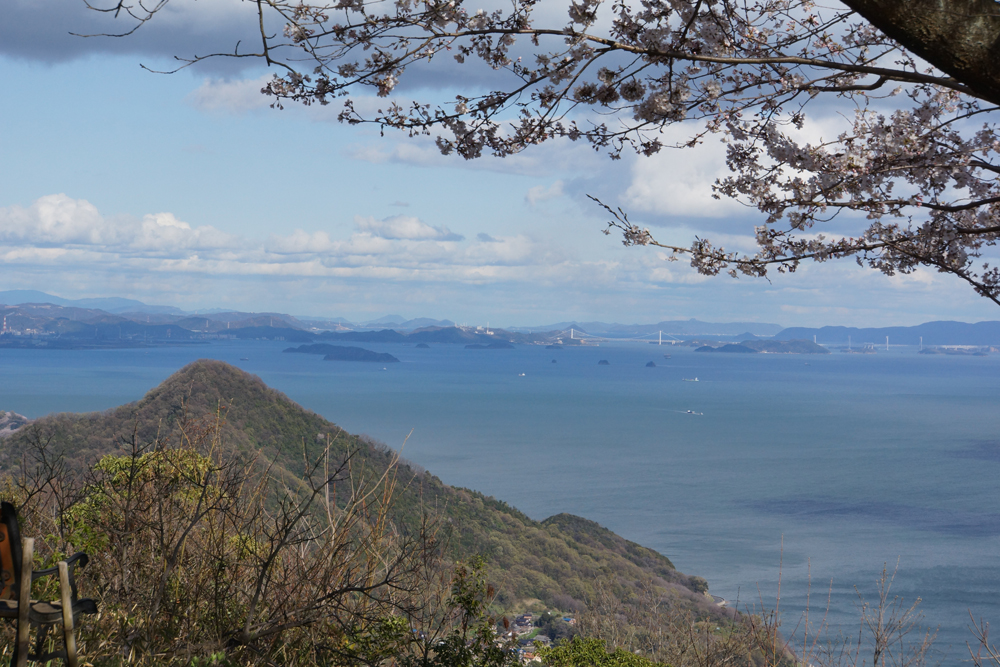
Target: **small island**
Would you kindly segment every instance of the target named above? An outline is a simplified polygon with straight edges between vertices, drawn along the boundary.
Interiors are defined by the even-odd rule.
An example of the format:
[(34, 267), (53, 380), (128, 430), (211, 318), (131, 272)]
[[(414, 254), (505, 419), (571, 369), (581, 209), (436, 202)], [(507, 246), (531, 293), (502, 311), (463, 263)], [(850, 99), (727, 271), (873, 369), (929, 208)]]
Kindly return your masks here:
[(753, 354), (758, 353), (758, 351), (742, 344), (724, 344), (726, 345), (718, 346), (704, 345), (695, 349), (695, 352), (715, 352), (730, 353)]
[(931, 347), (920, 349), (917, 353), (927, 355), (939, 355), (972, 356), (988, 356), (990, 352), (994, 352), (998, 350), (995, 346), (976, 347), (954, 346), (952, 347)]
[(431, 347), (426, 343), (420, 342), (422, 343), (418, 343), (415, 347), (419, 349), (428, 349)]
[(386, 363), (398, 363), (399, 359), (388, 353), (380, 353), (358, 347), (338, 346), (327, 344), (314, 344), (310, 345), (302, 345), (296, 348), (286, 348), (284, 352), (324, 355), (324, 360), (373, 362)]
[(610, 365), (609, 361), (607, 360), (600, 360), (598, 363), (598, 365), (606, 365), (604, 366)]
[(752, 354), (758, 353), (767, 354), (829, 354), (830, 350), (811, 341), (798, 339), (796, 340), (757, 340), (717, 345), (705, 344), (695, 349), (696, 352), (733, 353)]
[(649, 361), (645, 366), (648, 368), (652, 368), (656, 367), (656, 366), (655, 362), (651, 361)]
[(501, 341), (497, 341), (487, 345), (479, 344), (467, 344), (464, 349), (473, 349), (482, 350), (489, 349), (493, 350), (498, 349), (514, 349), (513, 345), (507, 342)]

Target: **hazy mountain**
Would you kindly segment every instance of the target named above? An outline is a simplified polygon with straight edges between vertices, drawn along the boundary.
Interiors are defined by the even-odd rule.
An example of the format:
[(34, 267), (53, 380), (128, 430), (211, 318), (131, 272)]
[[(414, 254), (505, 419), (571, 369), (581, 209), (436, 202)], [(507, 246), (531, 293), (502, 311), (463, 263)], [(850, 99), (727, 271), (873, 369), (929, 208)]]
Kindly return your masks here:
[[(49, 303), (30, 303), (16, 306), (0, 306), (5, 328), (0, 346), (7, 347), (91, 348), (95, 347), (110, 348), (162, 344), (175, 344), (180, 341), (224, 338), (280, 340), (305, 343), (317, 340), (348, 340), (372, 342), (443, 343), (464, 343), (505, 341), (519, 343), (547, 342), (547, 337), (540, 334), (512, 333), (497, 329), (489, 337), (485, 332), (451, 326), (435, 326), (412, 329), (355, 330), (344, 327), (319, 330), (288, 315), (232, 312), (180, 316), (142, 313), (115, 314), (100, 310), (57, 305)], [(411, 320), (410, 323), (422, 323), (429, 320)]]
[(443, 320), (436, 320), (429, 318), (415, 318), (401, 323), (399, 328), (406, 330), (411, 330), (432, 327), (453, 327), (456, 325), (453, 321), (445, 319)]
[(140, 301), (116, 297), (75, 299), (66, 299), (35, 290), (9, 290), (0, 292), (0, 304), (15, 305), (30, 303), (48, 303), (56, 305), (90, 309), (98, 309), (111, 313), (135, 312), (140, 313), (163, 313), (184, 314), (185, 311), (169, 306), (148, 305)]
[(407, 320), (401, 316), (395, 315), (390, 315), (368, 322), (356, 328), (363, 328), (384, 329), (388, 328), (408, 331), (421, 328), (432, 327), (452, 327), (456, 324), (449, 320), (437, 320), (430, 318), (416, 318)]
[(919, 345), (922, 341), (924, 346), (947, 345), (1000, 345), (1000, 321), (989, 321), (974, 323), (968, 323), (949, 321), (935, 321), (909, 327), (895, 327), (865, 328), (830, 326), (818, 328), (793, 327), (785, 329), (775, 335), (776, 339), (786, 340), (797, 339), (813, 340), (814, 335), (817, 343), (839, 345), (873, 343), (877, 345), (884, 345), (888, 336), (890, 344)]
[(400, 315), (387, 315), (380, 318), (368, 321), (363, 325), (367, 326), (381, 325), (385, 326), (392, 325), (397, 325), (407, 320), (406, 318)]

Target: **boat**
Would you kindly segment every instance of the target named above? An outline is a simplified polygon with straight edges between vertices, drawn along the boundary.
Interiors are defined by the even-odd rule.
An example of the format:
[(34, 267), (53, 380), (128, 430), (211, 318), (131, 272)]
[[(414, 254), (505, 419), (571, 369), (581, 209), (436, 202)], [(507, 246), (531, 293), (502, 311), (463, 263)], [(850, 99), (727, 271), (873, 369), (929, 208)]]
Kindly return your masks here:
[(696, 377), (692, 378), (683, 378), (683, 381), (692, 382), (697, 382), (700, 380)]
[(525, 373), (520, 373), (519, 372), (518, 377), (525, 377)]
[(247, 361), (250, 359), (247, 357), (242, 357), (241, 356), (240, 361)]
[(692, 410), (687, 410), (685, 414), (703, 416), (704, 413), (700, 412), (696, 412)]

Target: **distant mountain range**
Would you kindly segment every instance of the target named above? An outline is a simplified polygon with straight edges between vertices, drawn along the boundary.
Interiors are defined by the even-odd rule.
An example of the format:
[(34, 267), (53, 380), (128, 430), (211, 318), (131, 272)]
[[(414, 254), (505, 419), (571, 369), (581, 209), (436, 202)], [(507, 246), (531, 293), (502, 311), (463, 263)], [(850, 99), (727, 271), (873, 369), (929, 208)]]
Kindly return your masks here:
[[(115, 297), (78, 299), (67, 299), (36, 290), (0, 290), (0, 305), (47, 304), (127, 316), (134, 321), (144, 321), (148, 324), (177, 324), (186, 328), (201, 331), (216, 331), (253, 320), (253, 325), (265, 325), (269, 317), (297, 329), (343, 331), (392, 329), (398, 331), (410, 331), (432, 327), (456, 327), (455, 322), (447, 319), (409, 318), (396, 314), (391, 314), (372, 320), (357, 322), (339, 317), (294, 316), (275, 312), (253, 313), (216, 308), (197, 311), (187, 311), (171, 306), (149, 305), (137, 300)], [(524, 333), (541, 333), (574, 329), (588, 334), (621, 338), (648, 336), (662, 332), (668, 336), (730, 336), (745, 334), (759, 337), (776, 335), (783, 327), (777, 324), (744, 322), (712, 323), (691, 319), (663, 321), (655, 324), (623, 324), (592, 321), (584, 322), (571, 321), (532, 327), (507, 327), (506, 331)], [(198, 320), (205, 320), (199, 326)]]
[[(321, 341), (344, 341), (404, 343), (455, 343), (487, 345), (498, 342), (528, 344), (549, 343), (559, 339), (558, 331), (547, 334), (512, 332), (496, 329), (488, 332), (480, 328), (448, 326), (435, 326), (399, 331), (387, 328), (377, 330), (365, 329), (353, 330), (341, 325), (323, 328), (288, 315), (228, 312), (211, 314), (184, 315), (130, 312), (115, 314), (103, 310), (41, 303), (28, 303), (15, 306), (0, 306), (0, 348), (53, 348), (70, 349), (138, 347), (167, 344), (174, 345), (217, 339), (259, 339), (306, 343)], [(578, 339), (567, 344), (582, 344)]]
[(455, 327), (455, 322), (448, 320), (437, 320), (429, 318), (421, 318), (407, 319), (397, 316), (391, 316), (365, 323), (363, 326), (368, 327), (391, 328), (396, 329), (411, 330), (429, 327)]
[(1000, 321), (989, 321), (974, 323), (967, 323), (952, 321), (936, 321), (909, 327), (862, 328), (831, 326), (816, 328), (793, 327), (785, 329), (774, 336), (777, 340), (789, 340), (798, 339), (813, 340), (814, 335), (817, 343), (827, 345), (862, 345), (866, 343), (884, 345), (888, 336), (890, 345), (921, 345), (928, 346), (951, 345), (978, 345), (983, 346), (1000, 345)]
[[(428, 318), (408, 319), (399, 315), (388, 315), (371, 321), (356, 323), (344, 318), (298, 317), (280, 313), (250, 313), (217, 308), (200, 311), (187, 311), (171, 306), (149, 305), (140, 301), (118, 297), (67, 299), (36, 290), (9, 290), (0, 292), (0, 304), (16, 305), (33, 304), (51, 304), (64, 307), (97, 310), (113, 314), (132, 314), (180, 316), (206, 316), (211, 321), (227, 323), (271, 316), (287, 322), (295, 322), (299, 328), (328, 330), (380, 329), (391, 328), (401, 330), (411, 330), (428, 327), (445, 327), (456, 326), (451, 320), (439, 320)], [(178, 323), (169, 318), (158, 318), (154, 321), (159, 324)], [(154, 323), (151, 319), (146, 323)]]
[(88, 309), (98, 309), (110, 313), (134, 312), (155, 313), (186, 314), (180, 309), (169, 306), (148, 305), (140, 301), (116, 297), (76, 299), (66, 299), (42, 292), (33, 290), (10, 290), (0, 292), (0, 304), (9, 304), (16, 305), (30, 303), (47, 303), (55, 305)]
[(0, 314), (6, 317), (6, 333), (57, 336), (67, 340), (109, 341), (113, 339), (148, 341), (167, 339), (174, 342), (215, 336), (280, 339), (303, 343), (324, 340), (371, 342), (450, 343), (481, 344), (497, 340), (513, 343), (533, 343), (562, 338), (566, 344), (571, 328), (579, 339), (592, 336), (616, 339), (688, 339), (693, 338), (733, 342), (771, 338), (778, 340), (814, 340), (823, 345), (884, 344), (888, 335), (890, 344), (935, 346), (946, 345), (1000, 346), (1000, 321), (969, 323), (942, 320), (908, 327), (863, 328), (832, 326), (817, 328), (796, 327), (784, 328), (779, 324), (752, 322), (706, 322), (694, 319), (661, 321), (653, 324), (626, 324), (591, 321), (566, 321), (540, 326), (485, 330), (481, 327), (459, 327), (448, 319), (412, 318), (392, 314), (359, 324), (344, 318), (304, 317), (278, 313), (252, 313), (220, 309), (189, 312), (170, 306), (151, 305), (119, 297), (67, 299), (35, 290), (0, 291)]

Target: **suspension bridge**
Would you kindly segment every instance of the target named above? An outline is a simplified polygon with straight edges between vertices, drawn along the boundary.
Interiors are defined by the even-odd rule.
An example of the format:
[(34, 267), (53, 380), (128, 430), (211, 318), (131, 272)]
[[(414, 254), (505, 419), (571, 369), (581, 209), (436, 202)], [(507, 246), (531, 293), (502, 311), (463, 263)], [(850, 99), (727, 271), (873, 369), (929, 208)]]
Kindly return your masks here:
[(563, 338), (567, 337), (571, 340), (590, 341), (596, 342), (605, 341), (618, 341), (647, 342), (652, 344), (667, 345), (684, 342), (682, 339), (670, 334), (660, 331), (636, 337), (603, 336), (592, 334), (573, 328), (569, 328), (558, 332)]

